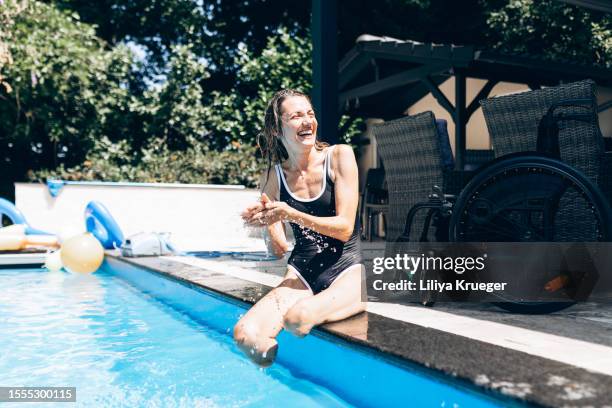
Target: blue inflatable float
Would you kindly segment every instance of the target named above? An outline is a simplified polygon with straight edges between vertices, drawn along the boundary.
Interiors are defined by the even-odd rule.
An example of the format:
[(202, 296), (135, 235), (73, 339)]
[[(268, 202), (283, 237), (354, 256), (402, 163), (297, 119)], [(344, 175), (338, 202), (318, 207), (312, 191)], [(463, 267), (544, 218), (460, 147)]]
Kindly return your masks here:
[(3, 217), (9, 218), (13, 224), (21, 224), (25, 225), (25, 233), (32, 235), (54, 235), (47, 232), (31, 227), (25, 218), (25, 216), (17, 209), (13, 203), (5, 199), (0, 198), (0, 222)]
[(104, 205), (96, 201), (90, 201), (86, 207), (85, 212), (85, 222), (87, 231), (93, 234), (101, 243), (105, 249), (112, 249), (120, 247), (124, 240), (123, 234), (118, 224)]

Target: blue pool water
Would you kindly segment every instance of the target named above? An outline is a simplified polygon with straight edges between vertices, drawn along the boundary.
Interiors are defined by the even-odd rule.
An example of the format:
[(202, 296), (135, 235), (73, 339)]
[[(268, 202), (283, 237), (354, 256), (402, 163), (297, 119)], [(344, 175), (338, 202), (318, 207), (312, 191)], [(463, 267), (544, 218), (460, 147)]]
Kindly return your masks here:
[(77, 388), (77, 406), (271, 407), (282, 406), (298, 407), (391, 406), (486, 407), (503, 405), (494, 399), (383, 360), (375, 355), (348, 347), (318, 336), (307, 336), (304, 340), (282, 333), (277, 364), (265, 370), (259, 369), (244, 358), (233, 344), (229, 331), (245, 309), (218, 296), (193, 289), (135, 267), (114, 261), (113, 265), (106, 264), (101, 271), (88, 276), (30, 270), (0, 270), (0, 386), (73, 386)]
[(102, 273), (86, 276), (35, 271), (14, 271), (0, 270), (0, 351), (0, 386), (76, 386), (78, 401), (88, 406), (122, 405), (131, 407), (144, 406), (228, 407), (233, 406), (349, 406), (345, 402), (321, 387), (293, 376), (279, 365), (265, 371), (260, 370), (240, 356), (228, 336), (217, 332), (195, 322), (187, 316), (145, 295), (118, 278)]

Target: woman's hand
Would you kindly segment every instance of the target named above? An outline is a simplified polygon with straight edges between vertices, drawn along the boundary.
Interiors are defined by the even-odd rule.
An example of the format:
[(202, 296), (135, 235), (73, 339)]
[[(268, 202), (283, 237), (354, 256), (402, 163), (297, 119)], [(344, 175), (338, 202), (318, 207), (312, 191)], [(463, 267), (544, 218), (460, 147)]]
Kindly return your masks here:
[(242, 213), (242, 217), (249, 226), (265, 226), (273, 224), (279, 221), (288, 221), (293, 210), (287, 203), (278, 201), (272, 202), (265, 193), (263, 193), (259, 202), (250, 206)]
[(264, 206), (262, 202), (260, 201), (258, 202), (253, 204), (249, 206), (241, 213), (241, 217), (244, 221), (248, 223), (251, 218), (255, 215), (259, 213), (264, 210)]
[[(269, 198), (266, 193), (262, 193), (262, 194), (258, 202), (251, 205), (244, 210), (240, 215), (247, 224), (251, 224), (250, 220), (251, 221), (254, 216), (262, 212), (265, 208), (265, 204), (271, 202)], [(262, 222), (260, 225), (264, 225)]]
[(279, 201), (273, 202), (272, 201), (264, 203), (264, 210), (260, 213), (264, 224), (269, 225), (279, 221), (291, 221), (291, 216), (294, 210), (287, 203)]

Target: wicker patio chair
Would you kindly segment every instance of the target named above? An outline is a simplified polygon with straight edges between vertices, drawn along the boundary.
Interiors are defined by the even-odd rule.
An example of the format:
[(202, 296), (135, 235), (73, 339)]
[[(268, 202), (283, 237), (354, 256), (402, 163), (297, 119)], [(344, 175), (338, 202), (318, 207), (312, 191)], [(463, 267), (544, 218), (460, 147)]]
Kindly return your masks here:
[[(570, 100), (587, 100), (591, 103), (578, 107), (571, 106), (559, 108), (559, 112), (568, 115), (589, 115), (590, 121), (566, 120), (559, 122), (559, 147), (560, 159), (579, 170), (588, 178), (601, 188), (608, 201), (612, 201), (610, 153), (604, 152), (604, 141), (598, 124), (597, 107), (594, 82), (587, 80), (538, 90), (490, 98), (481, 102), (485, 119), (496, 157), (523, 151), (536, 151), (539, 125), (543, 117), (554, 104)], [(588, 226), (580, 227), (580, 220), (589, 217), (581, 217), (581, 213), (586, 213), (588, 209), (573, 204), (577, 197), (562, 197), (556, 224), (556, 233), (555, 240), (564, 241), (592, 240), (591, 236), (581, 236), (580, 231), (592, 231)]]
[[(376, 125), (372, 127), (379, 153), (384, 165), (388, 189), (389, 203), (386, 237), (387, 242), (393, 242), (403, 233), (408, 211), (418, 202), (427, 201), (434, 185), (445, 188), (445, 180), (439, 140), (434, 116), (432, 112), (425, 112), (412, 116), (408, 116)], [(419, 240), (426, 214), (419, 213), (415, 218), (410, 240)]]

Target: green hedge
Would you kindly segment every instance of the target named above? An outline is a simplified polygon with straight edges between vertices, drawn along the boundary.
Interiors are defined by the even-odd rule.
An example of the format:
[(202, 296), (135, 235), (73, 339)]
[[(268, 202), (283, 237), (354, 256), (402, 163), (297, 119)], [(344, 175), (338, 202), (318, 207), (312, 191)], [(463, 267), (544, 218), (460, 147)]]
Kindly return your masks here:
[(255, 147), (235, 144), (229, 149), (222, 151), (209, 150), (205, 145), (193, 143), (186, 150), (174, 151), (168, 148), (164, 139), (157, 139), (139, 152), (132, 152), (127, 142), (112, 143), (106, 137), (97, 142), (85, 161), (80, 165), (69, 168), (59, 167), (53, 170), (42, 170), (29, 173), (30, 181), (45, 181), (49, 179), (56, 179), (80, 181), (152, 182), (210, 184), (239, 184), (255, 188), (264, 165)]

